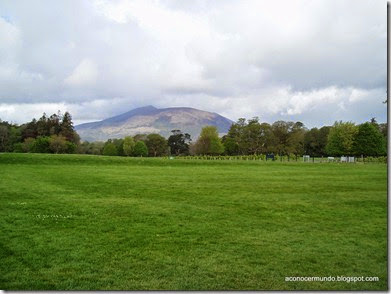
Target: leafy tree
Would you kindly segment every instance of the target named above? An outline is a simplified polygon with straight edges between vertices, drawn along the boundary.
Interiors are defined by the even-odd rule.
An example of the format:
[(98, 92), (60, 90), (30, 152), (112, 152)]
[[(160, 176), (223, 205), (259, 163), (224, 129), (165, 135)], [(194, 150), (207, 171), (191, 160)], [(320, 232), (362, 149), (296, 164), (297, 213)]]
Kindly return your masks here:
[(50, 138), (45, 136), (38, 136), (34, 141), (32, 148), (32, 152), (35, 153), (50, 153)]
[(43, 113), (42, 117), (40, 118), (39, 119), (36, 124), (37, 136), (41, 136), (41, 137), (45, 136), (49, 136), (50, 134), (50, 130), (48, 122), (48, 119), (46, 113)]
[(197, 141), (196, 144), (196, 149), (198, 154), (218, 155), (224, 152), (224, 147), (219, 137), (218, 136), (217, 128), (214, 126), (206, 126), (202, 128), (200, 136)]
[(7, 147), (9, 143), (9, 131), (8, 127), (4, 125), (0, 125), (0, 152), (3, 152), (7, 150)]
[(124, 154), (124, 155), (129, 156), (131, 156), (134, 151), (135, 143), (133, 138), (129, 136), (128, 136), (124, 138), (123, 148)]
[(126, 155), (124, 153), (123, 146), (124, 140), (122, 139), (115, 139), (113, 140), (112, 141), (115, 146), (116, 146), (118, 154), (116, 155), (122, 156)]
[(238, 154), (243, 154), (241, 155), (247, 154), (248, 150), (247, 142), (245, 141), (244, 137), (245, 129), (247, 125), (246, 120), (245, 118), (239, 118), (237, 122), (232, 124), (228, 132), (227, 137), (232, 138), (236, 144), (238, 149)]
[(187, 154), (189, 153), (189, 147), (191, 140), (190, 134), (186, 133), (183, 133), (179, 130), (171, 130), (172, 134), (168, 139), (168, 145), (170, 149), (170, 153), (174, 155)]
[(12, 151), (14, 150), (14, 146), (19, 143), (21, 144), (22, 142), (22, 135), (21, 137), (22, 132), (22, 128), (16, 125), (11, 125), (9, 129), (9, 137), (7, 151)]
[(288, 154), (291, 152), (289, 144), (289, 137), (291, 129), (293, 126), (293, 122), (277, 121), (273, 123), (272, 128), (273, 135), (275, 139), (275, 142), (273, 148), (277, 154)]
[(37, 122), (35, 118), (32, 121), (22, 126), (22, 140), (24, 140), (27, 138), (36, 138), (38, 135), (37, 126)]
[(340, 156), (343, 155), (351, 155), (354, 153), (353, 148), (353, 144), (355, 136), (357, 132), (357, 127), (354, 123), (350, 122), (346, 122), (338, 121), (340, 122), (335, 122), (333, 126), (330, 130), (328, 137), (328, 142), (326, 148), (327, 153), (330, 155)]
[(239, 146), (238, 145), (235, 141), (235, 139), (230, 137), (224, 136), (222, 141), (224, 146), (225, 154), (230, 155), (234, 155), (238, 154), (239, 150)]
[(24, 152), (33, 152), (33, 148), (35, 143), (35, 139), (33, 138), (26, 138), (22, 144), (22, 148)]
[(78, 144), (80, 140), (80, 138), (74, 129), (73, 125), (72, 118), (69, 112), (65, 112), (63, 116), (62, 121), (60, 125), (60, 134), (65, 137), (67, 141), (72, 142), (76, 144)]
[(326, 126), (323, 127), (319, 129), (317, 128), (313, 128), (305, 133), (304, 140), (304, 147), (305, 153), (310, 155), (313, 156), (323, 156), (327, 155), (325, 148), (327, 144), (327, 139), (330, 129), (330, 127)]
[(49, 117), (47, 121), (49, 132), (50, 135), (58, 135), (61, 131), (61, 114), (59, 110), (57, 114), (53, 114)]
[(108, 156), (116, 156), (118, 155), (118, 151), (116, 146), (110, 139), (105, 145), (103, 149), (103, 150), (102, 154)]
[(288, 146), (287, 151), (296, 155), (303, 154), (304, 152), (304, 137), (306, 130), (303, 123), (299, 122), (295, 122), (292, 126), (289, 132), (288, 141), (287, 139)]
[(243, 129), (240, 145), (244, 151), (245, 154), (257, 154), (261, 153), (264, 146), (263, 145), (263, 141), (261, 135), (261, 125), (257, 116), (252, 119), (248, 120), (247, 124)]
[(305, 153), (314, 156), (319, 156), (320, 151), (319, 140), (318, 141), (319, 136), (319, 132), (320, 132), (318, 128), (312, 128), (312, 129), (305, 133), (304, 140), (304, 147)]
[(359, 125), (357, 134), (355, 136), (353, 146), (353, 150), (356, 155), (373, 156), (377, 156), (384, 155), (386, 152), (385, 147), (384, 138), (379, 130), (378, 125), (373, 123), (373, 121), (370, 123), (367, 122)]
[(272, 127), (270, 124), (266, 123), (262, 123), (260, 126), (260, 141), (261, 147), (260, 149), (261, 153), (271, 153), (275, 152), (274, 147), (276, 143), (276, 139), (273, 133)]
[(149, 134), (147, 137), (146, 142), (145, 142), (148, 149), (149, 155), (154, 157), (159, 156), (165, 155), (167, 152), (168, 144), (167, 146), (167, 141), (165, 138), (158, 134)]
[(57, 154), (58, 153), (65, 153), (67, 150), (67, 142), (64, 136), (52, 135), (49, 140), (49, 147), (52, 152)]
[(319, 129), (318, 140), (319, 156), (325, 156), (327, 155), (326, 148), (328, 141), (328, 137), (331, 127), (329, 126), (324, 126)]
[(139, 157), (144, 157), (148, 155), (148, 149), (146, 145), (143, 141), (138, 141), (135, 143), (134, 152), (134, 156)]

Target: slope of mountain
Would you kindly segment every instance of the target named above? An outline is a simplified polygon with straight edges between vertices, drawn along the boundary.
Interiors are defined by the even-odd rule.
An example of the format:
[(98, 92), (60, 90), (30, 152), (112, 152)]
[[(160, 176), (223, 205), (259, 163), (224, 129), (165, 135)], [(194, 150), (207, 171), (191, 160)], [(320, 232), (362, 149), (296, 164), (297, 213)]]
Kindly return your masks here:
[(104, 141), (110, 138), (122, 138), (126, 136), (131, 136), (143, 133), (158, 133), (167, 138), (171, 134), (171, 130), (177, 129), (190, 134), (193, 140), (198, 137), (203, 126), (210, 125), (216, 126), (220, 134), (227, 133), (232, 121), (218, 114), (192, 108), (182, 107), (165, 108), (159, 109), (152, 106), (137, 108), (123, 114), (100, 121), (77, 125), (75, 128), (82, 140), (89, 141)]

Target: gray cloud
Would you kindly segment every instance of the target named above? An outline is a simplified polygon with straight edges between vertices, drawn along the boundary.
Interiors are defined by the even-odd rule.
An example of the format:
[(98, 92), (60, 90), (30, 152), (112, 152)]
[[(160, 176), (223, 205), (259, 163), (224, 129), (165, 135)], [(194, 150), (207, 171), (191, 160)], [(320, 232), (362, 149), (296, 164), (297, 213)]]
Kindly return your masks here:
[(125, 1), (4, 1), (0, 2), (0, 105), (0, 119), (22, 122), (54, 109), (70, 110), (77, 122), (100, 119), (124, 112), (134, 107), (150, 104), (160, 107), (185, 106), (195, 107), (223, 114), (234, 120), (240, 117), (259, 116), (262, 120), (291, 119), (300, 120), (309, 126), (332, 122), (339, 119), (361, 122), (373, 116), (385, 121), (387, 108), (381, 103), (386, 94), (386, 1), (238, 1)]

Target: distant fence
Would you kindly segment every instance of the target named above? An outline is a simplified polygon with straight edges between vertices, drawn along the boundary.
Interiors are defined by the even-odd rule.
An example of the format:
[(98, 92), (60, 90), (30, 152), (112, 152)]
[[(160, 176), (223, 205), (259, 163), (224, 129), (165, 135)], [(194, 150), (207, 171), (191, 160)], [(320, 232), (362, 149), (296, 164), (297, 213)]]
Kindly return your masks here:
[[(219, 155), (221, 156), (205, 155), (184, 156), (168, 157), (172, 159), (191, 160), (212, 160), (235, 161), (253, 161), (276, 162), (303, 162), (303, 156), (299, 156), (291, 155), (293, 156), (283, 155), (274, 155), (274, 160), (268, 155), (263, 154), (259, 155), (245, 155), (229, 156)], [(373, 163), (387, 163), (387, 156), (375, 157), (354, 157), (354, 159), (351, 157), (313, 157), (309, 156), (305, 158), (305, 162), (308, 163)]]

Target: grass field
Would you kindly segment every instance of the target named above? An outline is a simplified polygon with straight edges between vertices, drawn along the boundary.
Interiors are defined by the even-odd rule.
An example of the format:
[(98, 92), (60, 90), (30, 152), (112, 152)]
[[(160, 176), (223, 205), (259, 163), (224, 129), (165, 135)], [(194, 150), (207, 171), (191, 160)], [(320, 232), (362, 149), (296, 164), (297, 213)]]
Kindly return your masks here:
[[(203, 161), (156, 159), (145, 159), (72, 155), (0, 154), (0, 203), (1, 207), (0, 266), (0, 289), (55, 289), (59, 290), (106, 289), (189, 289), (193, 290), (238, 289), (336, 289), (387, 290), (387, 166), (383, 164), (318, 164), (304, 163)], [(285, 276), (362, 276), (379, 277), (379, 282), (285, 282)]]

